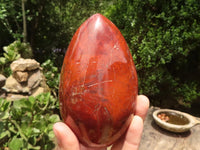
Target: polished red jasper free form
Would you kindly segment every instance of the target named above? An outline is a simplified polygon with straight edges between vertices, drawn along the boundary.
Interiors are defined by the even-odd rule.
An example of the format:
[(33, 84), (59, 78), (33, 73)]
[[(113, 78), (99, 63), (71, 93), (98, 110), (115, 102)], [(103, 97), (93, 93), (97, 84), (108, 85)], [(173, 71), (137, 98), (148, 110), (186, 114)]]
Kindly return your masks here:
[(71, 128), (78, 138), (80, 142), (89, 147), (104, 147), (109, 145), (116, 141), (121, 136), (125, 133), (130, 123), (135, 107), (135, 103), (137, 95), (138, 89), (137, 76), (133, 60), (126, 42), (124, 38), (116, 26), (109, 20), (100, 14), (95, 14), (85, 21), (78, 29), (74, 35), (65, 55), (61, 73), (60, 82), (59, 94), (61, 114), (64, 122)]

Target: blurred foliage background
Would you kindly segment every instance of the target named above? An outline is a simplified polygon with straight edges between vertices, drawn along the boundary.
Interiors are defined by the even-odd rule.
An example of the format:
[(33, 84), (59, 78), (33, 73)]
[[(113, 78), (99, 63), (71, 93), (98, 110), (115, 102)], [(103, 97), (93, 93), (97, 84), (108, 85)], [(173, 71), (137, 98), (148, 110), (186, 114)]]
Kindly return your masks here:
[[(35, 0), (0, 0), (0, 73), (4, 74), (8, 76), (10, 72), (9, 67), (10, 62), (25, 54), (29, 54), (26, 57), (34, 58), (41, 63), (44, 68), (45, 75), (48, 84), (51, 89), (53, 97), (57, 99), (60, 69), (61, 69), (63, 59), (67, 48), (73, 35), (77, 29), (87, 18), (96, 13), (101, 13), (113, 22), (119, 28), (126, 40), (130, 49), (136, 66), (139, 80), (139, 94), (145, 94), (150, 98), (151, 104), (155, 106), (188, 110), (195, 110), (195, 113), (200, 113), (198, 107), (200, 107), (200, 14), (200, 0), (143, 0), (86, 0), (52, 0), (43, 0), (39, 1)], [(21, 42), (21, 45), (15, 43), (19, 47), (17, 51), (12, 45), (14, 41)], [(24, 18), (26, 21), (26, 33), (24, 26)], [(4, 46), (10, 46), (10, 49), (5, 50)], [(26, 38), (27, 43), (23, 45), (24, 38)], [(25, 7), (23, 11), (22, 3)]]
[(148, 95), (154, 105), (161, 105), (163, 101), (177, 101), (186, 106), (190, 106), (191, 102), (199, 98), (200, 92), (200, 21), (200, 1), (196, 0), (165, 0), (161, 1), (155, 0), (147, 0), (143, 1), (137, 0), (90, 0), (86, 1), (82, 0), (56, 0), (52, 1), (46, 0), (41, 1), (31, 0), (24, 1), (12, 0), (0, 0), (0, 45), (1, 55), (3, 55), (3, 46), (8, 45), (14, 41), (23, 39), (23, 20), (21, 2), (25, 1), (25, 9), (27, 28), (27, 40), (32, 49), (33, 57), (37, 60), (42, 63), (49, 59), (58, 67), (59, 72), (62, 65), (63, 57), (73, 35), (78, 27), (89, 17), (95, 13), (101, 13), (111, 20), (120, 30), (124, 36), (132, 53), (139, 77), (139, 92)]

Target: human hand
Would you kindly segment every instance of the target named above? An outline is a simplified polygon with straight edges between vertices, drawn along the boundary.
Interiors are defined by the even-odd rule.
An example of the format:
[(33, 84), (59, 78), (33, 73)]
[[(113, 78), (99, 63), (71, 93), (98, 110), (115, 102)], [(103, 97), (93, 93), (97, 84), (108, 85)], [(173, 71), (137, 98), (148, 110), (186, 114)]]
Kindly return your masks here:
[[(149, 100), (146, 96), (142, 95), (139, 95), (137, 98), (136, 103), (136, 107), (135, 111), (134, 116), (130, 125), (125, 136), (121, 138), (113, 144), (111, 150), (138, 150), (142, 134), (143, 128), (143, 120), (145, 119), (149, 106)], [(57, 141), (57, 145), (56, 150), (106, 150), (106, 148), (90, 148), (86, 147), (80, 143), (79, 142), (77, 138), (70, 128), (65, 124), (61, 122), (59, 122), (54, 124), (53, 128)]]

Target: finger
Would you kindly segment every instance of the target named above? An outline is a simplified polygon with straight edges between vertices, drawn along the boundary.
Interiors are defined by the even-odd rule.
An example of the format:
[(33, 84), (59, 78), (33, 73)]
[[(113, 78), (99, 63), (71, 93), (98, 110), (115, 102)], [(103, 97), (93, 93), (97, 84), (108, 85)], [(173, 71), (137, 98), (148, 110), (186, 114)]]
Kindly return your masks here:
[(136, 150), (139, 146), (139, 145), (141, 138), (143, 127), (143, 122), (142, 118), (138, 116), (134, 116), (132, 121), (127, 131), (125, 136), (121, 137), (114, 145), (113, 143), (112, 150), (123, 150), (121, 149), (128, 150)]
[(143, 122), (142, 118), (138, 116), (134, 116), (134, 117), (128, 129), (125, 139), (122, 149), (123, 150), (138, 150), (139, 148), (139, 146), (142, 134), (143, 128)]
[(138, 115), (139, 116), (144, 120), (147, 114), (147, 113), (149, 106), (149, 100), (146, 96), (142, 95), (139, 95), (137, 98), (136, 102), (135, 115)]
[(79, 149), (79, 144), (78, 140), (74, 134), (69, 127), (65, 124), (61, 122), (57, 122), (59, 123), (55, 123), (53, 127), (53, 130), (57, 140), (57, 146), (56, 150), (79, 150), (80, 148)]

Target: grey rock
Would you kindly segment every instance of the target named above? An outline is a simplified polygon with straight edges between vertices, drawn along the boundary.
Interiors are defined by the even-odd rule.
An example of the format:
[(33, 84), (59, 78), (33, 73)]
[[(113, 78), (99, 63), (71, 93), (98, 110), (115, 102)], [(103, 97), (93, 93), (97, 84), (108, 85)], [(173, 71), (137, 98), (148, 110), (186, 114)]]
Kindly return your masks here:
[(44, 92), (50, 92), (50, 88), (48, 86), (46, 82), (46, 79), (44, 75), (42, 73), (41, 76), (42, 79), (40, 83), (40, 87), (44, 88)]
[(36, 69), (38, 70), (30, 71), (29, 73), (29, 77), (27, 82), (29, 82), (27, 84), (28, 88), (32, 90), (33, 89), (39, 86), (42, 79), (40, 69)]
[(16, 100), (24, 99), (28, 99), (28, 96), (27, 95), (23, 95), (19, 94), (9, 93), (7, 97), (6, 98), (6, 99), (11, 101)]
[(28, 79), (28, 72), (16, 71), (17, 72), (13, 72), (13, 76), (17, 81), (21, 83), (22, 82), (26, 82)]
[(4, 79), (4, 83), (6, 84), (2, 84), (2, 92), (0, 89), (0, 97), (6, 97), (6, 99), (11, 100), (16, 100), (24, 98), (28, 98), (30, 96), (34, 96), (34, 97), (42, 93), (50, 91), (45, 79), (45, 78), (42, 72), (41, 73), (42, 68), (41, 68), (39, 63), (32, 59), (20, 59), (18, 60), (13, 62), (10, 66), (13, 73), (10, 77)]
[(7, 92), (18, 93), (30, 93), (30, 89), (28, 88), (26, 84), (21, 84), (18, 82), (17, 81), (12, 75), (9, 77), (8, 77), (4, 86), (4, 87), (1, 88), (3, 89)]
[(32, 92), (31, 96), (37, 97), (36, 96), (45, 92), (45, 89), (42, 87), (39, 87), (35, 88)]
[(40, 64), (36, 61), (33, 59), (25, 59), (21, 58), (17, 60), (13, 62), (12, 62), (10, 66), (12, 71), (14, 72), (19, 71), (28, 71), (38, 69), (40, 66)]

